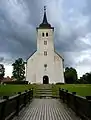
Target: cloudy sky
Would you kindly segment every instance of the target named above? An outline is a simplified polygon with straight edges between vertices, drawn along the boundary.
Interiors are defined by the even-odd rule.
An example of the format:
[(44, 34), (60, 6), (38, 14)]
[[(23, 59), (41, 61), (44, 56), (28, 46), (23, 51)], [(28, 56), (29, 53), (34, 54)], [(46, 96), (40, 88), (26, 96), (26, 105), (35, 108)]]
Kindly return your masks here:
[(4, 63), (6, 70), (6, 76), (11, 75), (12, 71), (12, 67), (11, 65), (17, 58), (21, 57), (25, 60), (27, 59), (30, 54), (36, 50), (36, 29), (42, 21), (43, 15), (43, 8), (45, 4), (47, 7), (47, 17), (49, 22), (55, 29), (55, 41), (54, 39), (56, 49), (58, 52), (64, 56), (64, 61), (65, 67), (67, 66), (74, 67), (76, 68), (79, 76), (80, 76), (85, 73), (91, 71), (91, 0), (0, 0), (0, 63)]

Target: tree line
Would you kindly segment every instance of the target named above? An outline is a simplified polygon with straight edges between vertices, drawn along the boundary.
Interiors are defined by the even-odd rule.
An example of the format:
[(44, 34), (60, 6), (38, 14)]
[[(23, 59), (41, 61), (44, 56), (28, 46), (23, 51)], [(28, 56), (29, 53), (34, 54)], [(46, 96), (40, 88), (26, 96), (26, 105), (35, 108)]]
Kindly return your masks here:
[(86, 73), (83, 75), (81, 75), (83, 76), (78, 79), (78, 77), (76, 69), (71, 67), (69, 68), (70, 67), (66, 67), (65, 70), (64, 74), (65, 82), (65, 83), (70, 84), (91, 84), (91, 71), (90, 73)]
[[(20, 58), (16, 60), (15, 61), (12, 65), (13, 67), (12, 75), (11, 78), (13, 79), (17, 79), (15, 80), (20, 81), (25, 80), (25, 63), (23, 59), (21, 58)], [(3, 81), (5, 74), (5, 69), (3, 64), (0, 64), (1, 68), (0, 66), (0, 81)]]
[[(65, 70), (64, 74), (65, 82), (65, 83), (70, 84), (91, 84), (91, 72), (89, 73), (85, 73), (82, 77), (81, 76), (79, 80), (78, 77), (76, 69), (71, 67), (66, 67)], [(19, 81), (25, 80), (25, 63), (27, 62), (23, 62), (25, 61), (21, 58), (16, 59), (18, 60), (14, 60), (16, 61), (12, 64), (13, 68), (12, 74), (12, 78), (17, 79), (15, 80)], [(5, 69), (3, 64), (0, 64), (0, 80), (3, 80), (5, 73)]]

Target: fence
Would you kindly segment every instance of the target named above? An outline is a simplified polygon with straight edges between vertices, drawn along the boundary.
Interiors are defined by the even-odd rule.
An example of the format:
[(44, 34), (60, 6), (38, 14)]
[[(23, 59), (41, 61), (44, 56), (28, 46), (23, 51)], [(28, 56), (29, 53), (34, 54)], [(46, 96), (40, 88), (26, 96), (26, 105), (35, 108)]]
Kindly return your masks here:
[(15, 115), (19, 115), (19, 111), (24, 107), (32, 100), (33, 96), (33, 90), (32, 89), (27, 91), (26, 91), (22, 93), (20, 92), (16, 95), (9, 98), (8, 96), (4, 96), (4, 99), (0, 101), (0, 120), (11, 120)]
[(78, 115), (83, 119), (87, 120), (91, 120), (91, 96), (87, 96), (85, 97), (87, 98), (76, 95), (76, 92), (73, 92), (71, 93), (67, 91), (69, 90), (59, 89), (59, 93), (60, 99), (63, 99), (61, 100), (69, 106), (67, 107), (69, 107)]

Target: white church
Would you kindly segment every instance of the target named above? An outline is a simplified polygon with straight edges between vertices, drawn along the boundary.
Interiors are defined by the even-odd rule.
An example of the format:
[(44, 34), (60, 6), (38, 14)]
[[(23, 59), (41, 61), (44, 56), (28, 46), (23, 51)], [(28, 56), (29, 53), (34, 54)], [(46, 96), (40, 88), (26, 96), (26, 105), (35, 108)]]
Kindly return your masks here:
[(59, 83), (64, 83), (64, 71), (63, 64), (64, 60), (60, 54), (55, 51), (54, 44), (54, 27), (50, 27), (52, 26), (48, 23), (46, 15), (46, 9), (44, 6), (44, 15), (42, 23), (36, 28), (37, 34), (37, 50), (27, 59), (26, 70), (26, 80), (30, 82), (30, 83), (47, 84), (56, 83), (61, 82)]

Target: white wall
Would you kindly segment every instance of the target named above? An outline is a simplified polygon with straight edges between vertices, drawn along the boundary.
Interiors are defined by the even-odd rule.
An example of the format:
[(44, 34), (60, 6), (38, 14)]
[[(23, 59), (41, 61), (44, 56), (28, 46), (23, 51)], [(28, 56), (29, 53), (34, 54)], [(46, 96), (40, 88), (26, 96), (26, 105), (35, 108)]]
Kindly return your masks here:
[[(44, 75), (48, 75), (49, 79), (49, 82), (53, 81), (54, 77), (53, 78), (54, 70), (54, 64), (53, 66), (54, 62), (54, 44), (53, 37), (54, 33), (53, 35), (53, 29), (38, 29), (37, 34), (37, 50), (39, 54), (38, 70), (39, 72), (37, 74), (37, 78), (40, 79), (40, 82), (43, 83), (43, 77)], [(47, 68), (45, 72), (44, 64), (47, 64)], [(47, 51), (47, 56), (44, 56), (44, 51)], [(44, 45), (44, 41), (47, 41), (47, 45)], [(43, 38), (42, 33), (44, 33), (45, 34)], [(48, 37), (46, 37), (46, 33), (48, 33)]]
[[(53, 29), (38, 29), (37, 34), (37, 52), (34, 53), (33, 56), (30, 57), (27, 62), (27, 69), (26, 80), (30, 81), (32, 83), (43, 83), (43, 76), (46, 75), (49, 77), (49, 83), (64, 82), (63, 75), (63, 67), (62, 58), (59, 57), (54, 51), (54, 42), (53, 37), (54, 39), (54, 34)], [(43, 38), (42, 33), (43, 31), (46, 35), (46, 31), (48, 33), (48, 37), (44, 37)], [(44, 51), (47, 51), (47, 56), (44, 56)], [(47, 42), (47, 45), (44, 45), (44, 40), (48, 41)], [(45, 70), (44, 64), (47, 64), (47, 69)]]
[(64, 62), (63, 64), (63, 59), (56, 53), (54, 53), (54, 57), (55, 65), (55, 76), (56, 82), (59, 82), (64, 83), (64, 70), (63, 66)]
[(37, 52), (36, 52), (27, 60), (26, 69), (26, 80), (32, 82), (36, 82), (36, 64), (37, 66), (36, 62), (37, 56)]

